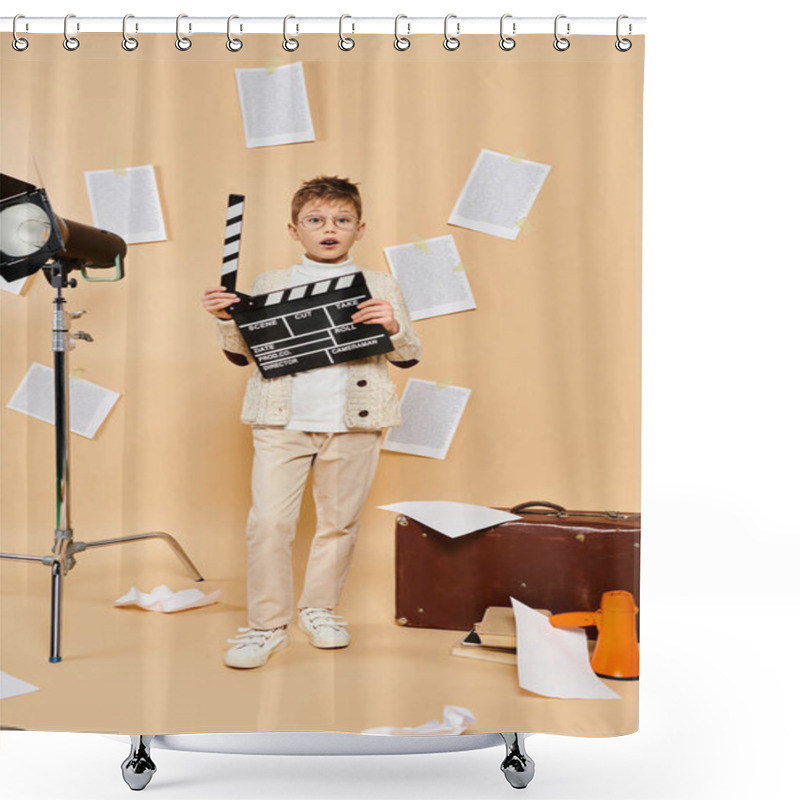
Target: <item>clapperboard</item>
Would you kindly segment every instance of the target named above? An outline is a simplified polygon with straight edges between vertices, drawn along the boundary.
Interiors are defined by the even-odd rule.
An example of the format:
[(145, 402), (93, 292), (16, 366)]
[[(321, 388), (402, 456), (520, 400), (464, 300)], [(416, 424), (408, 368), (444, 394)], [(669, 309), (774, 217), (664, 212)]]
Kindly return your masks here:
[(241, 300), (226, 309), (232, 316), (262, 375), (267, 378), (329, 366), (392, 351), (394, 347), (385, 328), (379, 324), (352, 323), (351, 317), (357, 310), (358, 304), (371, 297), (364, 275), (358, 272), (253, 296), (236, 291), (236, 283), (243, 217), (244, 196), (231, 194), (229, 198), (222, 272), (222, 285), (239, 296)]

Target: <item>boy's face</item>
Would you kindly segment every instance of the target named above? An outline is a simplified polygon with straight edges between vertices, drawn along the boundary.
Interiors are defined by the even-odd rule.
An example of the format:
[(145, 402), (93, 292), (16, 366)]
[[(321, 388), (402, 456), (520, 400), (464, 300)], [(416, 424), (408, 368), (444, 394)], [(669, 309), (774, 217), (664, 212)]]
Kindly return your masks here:
[(354, 242), (362, 238), (365, 224), (357, 219), (354, 205), (348, 200), (333, 200), (311, 199), (299, 211), (297, 224), (290, 222), (288, 228), (290, 236), (301, 243), (307, 257), (319, 262), (333, 264), (345, 261)]

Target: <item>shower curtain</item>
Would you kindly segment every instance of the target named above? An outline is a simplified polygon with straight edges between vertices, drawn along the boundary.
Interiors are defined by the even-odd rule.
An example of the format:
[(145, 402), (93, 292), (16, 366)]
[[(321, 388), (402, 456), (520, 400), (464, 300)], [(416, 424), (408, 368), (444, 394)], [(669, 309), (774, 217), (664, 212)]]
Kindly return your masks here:
[[(127, 245), (122, 267), (71, 269), (63, 294), (70, 319), (69, 530), (64, 533), (64, 482), (54, 459), (53, 270), (2, 281), (2, 552), (46, 559), (2, 558), (2, 725), (19, 729), (137, 733), (316, 731), (451, 734), (518, 731), (605, 737), (635, 732), (638, 717), (640, 424), (641, 122), (644, 41), (619, 51), (614, 36), (575, 36), (563, 51), (545, 34), (522, 37), (507, 51), (494, 35), (469, 36), (455, 49), (442, 48), (442, 36), (416, 35), (404, 50), (391, 35), (355, 35), (349, 50), (333, 35), (300, 35), (293, 51), (279, 34), (244, 37), (244, 47), (228, 50), (224, 35), (196, 35), (190, 49), (179, 50), (172, 34), (149, 34), (127, 51), (116, 34), (86, 34), (72, 52), (58, 35), (38, 35), (20, 52), (2, 35), (0, 171), (29, 187), (4, 196), (4, 259), (13, 203), (26, 191), (43, 188), (56, 216), (114, 234)], [(190, 563), (162, 536), (71, 550), (63, 565), (58, 655), (53, 658), (52, 564), (54, 541), (89, 543), (159, 531), (174, 536)], [(225, 653), (274, 623), (284, 640), (261, 666), (231, 666)], [(262, 593), (285, 563), (291, 603), (285, 621)], [(213, 288), (239, 296), (235, 313), (202, 305)], [(280, 516), (282, 541), (265, 555), (265, 532)], [(341, 465), (361, 446), (370, 450), (353, 471)], [(300, 626), (300, 603), (325, 617)], [(274, 508), (254, 523), (265, 494)]]

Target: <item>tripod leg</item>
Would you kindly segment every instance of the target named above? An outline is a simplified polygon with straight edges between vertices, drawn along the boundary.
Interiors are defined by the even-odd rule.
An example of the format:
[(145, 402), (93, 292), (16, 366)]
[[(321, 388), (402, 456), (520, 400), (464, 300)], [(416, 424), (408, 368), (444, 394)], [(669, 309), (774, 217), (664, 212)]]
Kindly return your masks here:
[(153, 735), (130, 735), (131, 747), (129, 755), (121, 765), (123, 779), (132, 790), (139, 791), (147, 786), (156, 770), (156, 766), (150, 756), (150, 745)]
[(35, 561), (46, 565), (52, 562), (52, 557), (48, 556), (35, 556), (21, 555), (6, 553), (0, 553), (0, 559), (4, 559), (26, 561)]
[(510, 785), (515, 788), (522, 789), (528, 785), (534, 776), (535, 764), (525, 751), (523, 734), (517, 733), (501, 733), (506, 746), (506, 756), (501, 765), (501, 769)]
[(58, 558), (52, 562), (51, 585), (51, 626), (49, 663), (57, 663), (61, 661), (60, 650), (60, 645), (62, 618), (63, 585), (62, 562)]
[(151, 532), (149, 533), (131, 535), (117, 538), (84, 543), (85, 542), (76, 542), (74, 546), (74, 552), (91, 548), (105, 546), (150, 538), (160, 538), (167, 542), (177, 556), (188, 570), (194, 577), (194, 581), (203, 581), (204, 579), (186, 553), (176, 539), (171, 535), (165, 532)]

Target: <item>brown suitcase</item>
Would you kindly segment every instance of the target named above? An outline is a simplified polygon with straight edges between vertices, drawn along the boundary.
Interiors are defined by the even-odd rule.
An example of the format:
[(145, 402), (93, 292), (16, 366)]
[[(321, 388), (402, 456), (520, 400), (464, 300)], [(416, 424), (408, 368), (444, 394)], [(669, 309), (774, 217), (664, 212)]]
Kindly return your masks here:
[(636, 513), (570, 511), (551, 503), (535, 501), (520, 504), (507, 510), (523, 518), (452, 539), (406, 516), (397, 516), (395, 531), (396, 587), (396, 620), (400, 625), (468, 631), (490, 606), (510, 606), (512, 596), (533, 608), (550, 610), (554, 614), (572, 611), (597, 611), (604, 591), (625, 590), (632, 593), (638, 607), (639, 586), (640, 515)]

